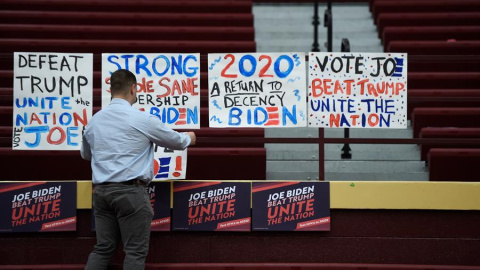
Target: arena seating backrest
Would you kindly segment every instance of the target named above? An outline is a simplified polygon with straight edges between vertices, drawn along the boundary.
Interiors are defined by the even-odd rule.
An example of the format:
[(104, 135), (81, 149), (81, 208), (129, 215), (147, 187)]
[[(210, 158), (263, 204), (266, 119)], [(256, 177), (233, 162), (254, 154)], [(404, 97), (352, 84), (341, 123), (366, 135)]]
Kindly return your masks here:
[[(15, 151), (11, 149), (13, 118), (13, 52), (61, 52), (94, 53), (93, 98), (94, 112), (99, 111), (101, 104), (101, 69), (100, 54), (111, 52), (128, 53), (201, 53), (201, 129), (197, 131), (199, 138), (211, 137), (213, 141), (192, 147), (188, 152), (187, 179), (229, 180), (238, 179), (261, 180), (266, 179), (266, 151), (262, 142), (248, 144), (214, 143), (215, 137), (231, 137), (264, 138), (264, 129), (208, 129), (208, 93), (207, 54), (226, 52), (256, 52), (251, 1), (121, 1), (106, 0), (102, 1), (35, 0), (9, 1), (0, 1), (0, 52), (3, 56), (0, 60), (0, 162), (12, 170), (2, 176), (2, 180), (72, 180), (91, 179), (91, 170), (88, 162), (82, 160), (78, 151)], [(27, 163), (29, 170), (23, 169)]]
[[(412, 124), (414, 137), (431, 138), (439, 138), (480, 139), (480, 134), (464, 131), (480, 128), (480, 34), (480, 1), (474, 0), (370, 0), (371, 8), (385, 52), (407, 52), (409, 58), (408, 71), (408, 99), (407, 114)], [(458, 150), (442, 152), (441, 159), (436, 152), (429, 159), (430, 180), (442, 180), (457, 181), (472, 180), (474, 175), (478, 179), (475, 167), (462, 166), (458, 175), (456, 175), (457, 169), (447, 166), (448, 160), (456, 164), (459, 156)], [(435, 147), (440, 152), (443, 148), (462, 147), (462, 151), (479, 150), (480, 144), (421, 144), (421, 158), (425, 161), (431, 148)], [(442, 174), (443, 169), (450, 170), (450, 174)], [(452, 128), (462, 130), (452, 134)], [(428, 131), (431, 127), (436, 131), (432, 134)], [(468, 160), (469, 155), (463, 156)]]
[[(422, 138), (434, 138), (443, 139), (447, 138), (456, 139), (475, 139), (480, 137), (480, 128), (422, 128), (419, 137)], [(470, 145), (452, 144), (448, 145), (430, 144), (421, 145), (421, 159), (427, 162), (428, 156), (428, 152), (433, 148), (469, 148), (473, 147)], [(480, 143), (478, 144), (472, 146), (480, 149)]]

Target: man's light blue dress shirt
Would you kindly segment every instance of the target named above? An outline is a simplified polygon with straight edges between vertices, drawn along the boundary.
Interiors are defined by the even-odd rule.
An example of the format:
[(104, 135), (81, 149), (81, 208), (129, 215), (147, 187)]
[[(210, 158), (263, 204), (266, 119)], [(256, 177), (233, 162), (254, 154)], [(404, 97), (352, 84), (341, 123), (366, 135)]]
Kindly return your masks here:
[(149, 183), (154, 176), (153, 168), (154, 150), (153, 143), (174, 150), (184, 150), (190, 143), (190, 137), (186, 134), (177, 132), (165, 126), (158, 117), (139, 110), (131, 106), (129, 102), (123, 99), (114, 98), (109, 105), (94, 115), (89, 122), (84, 133), (81, 149), (81, 157), (91, 161), (93, 176), (93, 184), (99, 184), (105, 182), (121, 182), (134, 179), (139, 179)]

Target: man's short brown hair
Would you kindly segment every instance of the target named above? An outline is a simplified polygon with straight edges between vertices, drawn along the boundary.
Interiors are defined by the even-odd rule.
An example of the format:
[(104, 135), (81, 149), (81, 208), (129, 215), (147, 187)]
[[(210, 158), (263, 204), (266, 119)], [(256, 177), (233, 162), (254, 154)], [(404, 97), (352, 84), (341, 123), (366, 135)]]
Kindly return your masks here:
[(127, 70), (124, 69), (120, 69), (112, 73), (110, 80), (110, 88), (112, 96), (115, 95), (123, 95), (127, 94), (129, 90), (132, 85), (137, 83), (137, 81), (135, 75), (131, 72)]

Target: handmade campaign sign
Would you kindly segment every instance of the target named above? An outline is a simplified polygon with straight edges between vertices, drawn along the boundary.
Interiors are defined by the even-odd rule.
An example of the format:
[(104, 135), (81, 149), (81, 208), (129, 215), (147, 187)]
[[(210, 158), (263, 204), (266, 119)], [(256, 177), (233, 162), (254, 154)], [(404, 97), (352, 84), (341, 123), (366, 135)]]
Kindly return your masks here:
[(252, 199), (253, 203), (252, 208), (252, 230), (257, 231), (330, 231), (330, 191), (328, 182), (287, 182), (283, 181), (281, 182), (252, 182)]
[(79, 150), (82, 138), (82, 133), (92, 115), (92, 86), (93, 62), (92, 54), (14, 52), (14, 91), (12, 149), (17, 150)]
[[(171, 198), (171, 182), (167, 181), (152, 181), (145, 189), (148, 194), (149, 198), (153, 211), (154, 215), (151, 222), (151, 231), (170, 231), (171, 223), (171, 210), (170, 206)], [(96, 231), (95, 218), (95, 210), (92, 205), (91, 220), (91, 227), (92, 231)]]
[(304, 53), (237, 53), (233, 54), (208, 54), (209, 104), (209, 126), (222, 128), (229, 127), (306, 127), (306, 84), (305, 57)]
[(174, 231), (250, 231), (251, 219), (250, 209), (251, 187), (251, 182), (211, 182), (196, 181), (194, 182), (186, 182), (174, 181), (174, 191), (173, 224), (172, 226)]
[(309, 56), (308, 125), (312, 127), (337, 128), (392, 128), (403, 129), (407, 127), (407, 53), (322, 53), (312, 52)]
[(102, 108), (106, 107), (111, 102), (110, 83), (110, 77), (113, 72), (120, 69), (127, 69), (136, 75), (137, 83), (137, 101), (133, 106), (156, 116), (168, 127), (176, 129), (200, 129), (200, 54), (125, 54), (117, 53), (115, 54), (102, 54)]
[(75, 182), (36, 182), (6, 183), (0, 183), (0, 204), (3, 206), (0, 211), (0, 232), (39, 232), (62, 231), (76, 231), (76, 209), (77, 195)]
[(159, 182), (153, 180), (146, 189), (150, 197), (150, 201), (154, 212), (154, 216), (151, 223), (151, 231), (170, 231), (171, 223), (171, 210), (170, 206), (171, 198), (171, 182), (167, 181), (163, 181)]
[(154, 180), (182, 179), (186, 179), (187, 157), (187, 149), (183, 150), (173, 150), (155, 145), (154, 160)]

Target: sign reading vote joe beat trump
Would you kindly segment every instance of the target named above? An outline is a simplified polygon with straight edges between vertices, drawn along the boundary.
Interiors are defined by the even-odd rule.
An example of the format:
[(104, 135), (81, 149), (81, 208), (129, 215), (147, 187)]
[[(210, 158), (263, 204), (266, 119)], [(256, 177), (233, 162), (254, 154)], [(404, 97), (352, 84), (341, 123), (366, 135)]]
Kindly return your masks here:
[(158, 117), (167, 126), (174, 129), (196, 129), (200, 128), (200, 76), (199, 64), (200, 60), (199, 54), (118, 54), (102, 54), (102, 107), (107, 106), (110, 102), (111, 98), (110, 87), (110, 77), (113, 72), (119, 69), (127, 69), (136, 75), (137, 81), (137, 102), (133, 106)]
[(253, 221), (252, 228), (255, 231), (330, 231), (330, 195), (328, 182), (294, 182), (283, 181), (279, 182), (252, 182), (252, 196), (253, 206), (252, 217)]
[(209, 127), (306, 127), (306, 118), (305, 89), (306, 85), (305, 62), (305, 55), (301, 53), (250, 53), (246, 54), (237, 53), (233, 54), (209, 54), (208, 58), (209, 98)]
[(12, 149), (17, 150), (79, 150), (82, 138), (82, 132), (92, 115), (92, 71), (93, 67), (92, 54), (43, 53), (15, 52), (14, 57), (14, 91)]
[(309, 57), (308, 120), (308, 126), (334, 128), (407, 128), (407, 123), (406, 111), (407, 107), (407, 54), (403, 53), (310, 53)]

